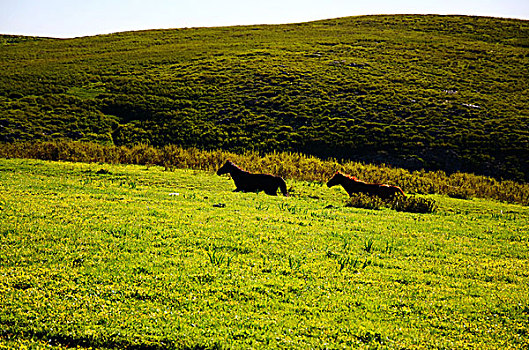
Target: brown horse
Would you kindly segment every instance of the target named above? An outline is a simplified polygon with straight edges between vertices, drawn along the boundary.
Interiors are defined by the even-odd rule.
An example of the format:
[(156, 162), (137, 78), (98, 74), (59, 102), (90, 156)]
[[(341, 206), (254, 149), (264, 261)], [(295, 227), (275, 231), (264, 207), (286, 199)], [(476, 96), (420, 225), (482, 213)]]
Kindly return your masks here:
[(382, 199), (386, 199), (394, 197), (398, 195), (406, 196), (400, 187), (383, 184), (367, 183), (363, 181), (358, 180), (356, 177), (352, 177), (339, 172), (336, 172), (332, 178), (327, 182), (327, 186), (330, 187), (337, 185), (341, 185), (346, 191), (350, 196), (354, 193), (364, 193), (370, 195), (375, 195), (381, 197)]
[(217, 171), (217, 175), (229, 173), (234, 181), (236, 187), (235, 192), (241, 191), (244, 192), (256, 192), (263, 191), (269, 195), (277, 195), (278, 187), (284, 196), (288, 196), (286, 183), (282, 177), (266, 174), (256, 174), (245, 171), (229, 160)]

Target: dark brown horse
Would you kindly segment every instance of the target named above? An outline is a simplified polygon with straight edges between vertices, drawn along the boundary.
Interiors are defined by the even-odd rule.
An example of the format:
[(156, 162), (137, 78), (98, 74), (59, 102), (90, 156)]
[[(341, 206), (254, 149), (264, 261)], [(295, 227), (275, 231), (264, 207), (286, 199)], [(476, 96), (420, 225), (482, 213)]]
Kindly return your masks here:
[(232, 162), (228, 160), (217, 172), (218, 175), (229, 173), (234, 181), (236, 187), (235, 192), (241, 191), (244, 192), (256, 192), (263, 191), (269, 195), (277, 195), (278, 187), (284, 196), (288, 196), (286, 183), (281, 177), (268, 174), (256, 174), (248, 172), (240, 168)]
[(370, 195), (375, 195), (381, 197), (382, 199), (386, 199), (394, 197), (400, 195), (406, 196), (400, 187), (383, 184), (367, 183), (363, 181), (358, 180), (356, 177), (352, 177), (339, 172), (336, 172), (332, 178), (327, 182), (327, 186), (330, 187), (337, 185), (341, 185), (346, 191), (350, 196), (354, 193), (362, 193)]

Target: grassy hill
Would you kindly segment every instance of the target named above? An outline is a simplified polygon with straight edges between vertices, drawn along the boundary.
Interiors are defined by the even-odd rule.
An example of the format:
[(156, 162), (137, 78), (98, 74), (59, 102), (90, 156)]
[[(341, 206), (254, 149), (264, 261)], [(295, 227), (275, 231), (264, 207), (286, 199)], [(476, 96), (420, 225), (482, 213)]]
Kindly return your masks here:
[(64, 138), (127, 145), (143, 142), (155, 146), (173, 144), (234, 151), (292, 151), (319, 156), (390, 164), (414, 169), (421, 168), (465, 171), (523, 181), (529, 181), (529, 107), (527, 69), (529, 65), (529, 22), (520, 20), (451, 16), (399, 16), (354, 17), (288, 25), (177, 29), (130, 32), (63, 40), (58, 39), (0, 36), (0, 139), (7, 142)]
[(438, 202), (438, 209), (432, 214), (414, 214), (386, 209), (370, 210), (344, 207), (347, 196), (343, 190), (311, 182), (287, 180), (293, 196), (288, 197), (235, 193), (232, 180), (209, 171), (178, 169), (170, 172), (155, 166), (93, 164), (0, 158), (0, 348), (73, 348), (168, 349), (270, 348), (435, 348), (526, 349), (529, 345), (529, 264), (528, 239), (529, 207), (481, 199), (463, 200), (437, 195), (424, 196)]

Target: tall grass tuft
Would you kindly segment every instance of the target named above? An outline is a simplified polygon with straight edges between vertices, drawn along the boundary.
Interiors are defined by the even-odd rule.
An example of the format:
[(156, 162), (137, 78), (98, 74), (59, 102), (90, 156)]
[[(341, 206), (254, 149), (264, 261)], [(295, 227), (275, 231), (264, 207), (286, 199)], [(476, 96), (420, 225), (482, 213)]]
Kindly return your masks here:
[(347, 207), (354, 207), (358, 208), (374, 210), (378, 210), (388, 205), (382, 200), (378, 197), (371, 196), (361, 193), (357, 194), (353, 194), (348, 200), (346, 204)]
[(409, 196), (394, 200), (391, 204), (391, 208), (397, 211), (402, 211), (414, 213), (430, 213), (434, 212), (437, 208), (437, 203), (432, 199), (415, 196)]

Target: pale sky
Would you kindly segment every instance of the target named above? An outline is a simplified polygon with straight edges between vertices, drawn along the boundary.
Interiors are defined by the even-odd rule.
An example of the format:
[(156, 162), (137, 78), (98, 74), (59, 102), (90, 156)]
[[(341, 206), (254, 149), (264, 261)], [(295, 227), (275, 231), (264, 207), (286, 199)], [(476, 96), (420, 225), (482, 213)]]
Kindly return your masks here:
[(223, 0), (219, 1), (207, 0), (0, 0), (0, 34), (11, 34), (67, 38), (134, 30), (193, 27), (232, 26), (231, 25), (294, 23), (349, 16), (376, 14), (454, 14), (529, 19), (529, 0), (344, 0)]

